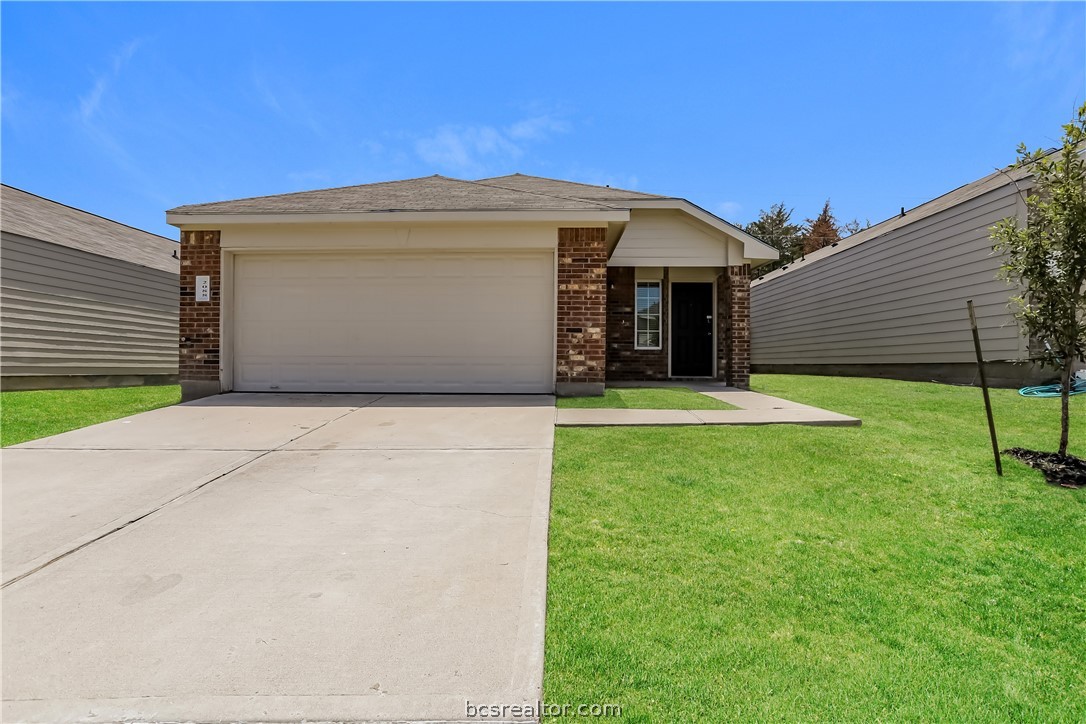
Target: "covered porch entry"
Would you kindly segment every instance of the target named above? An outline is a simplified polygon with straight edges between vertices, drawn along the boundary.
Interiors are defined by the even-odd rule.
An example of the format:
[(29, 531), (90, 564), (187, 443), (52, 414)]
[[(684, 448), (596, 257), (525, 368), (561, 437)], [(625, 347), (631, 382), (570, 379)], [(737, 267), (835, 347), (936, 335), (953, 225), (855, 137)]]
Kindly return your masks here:
[(749, 266), (730, 267), (639, 267), (613, 266), (608, 268), (607, 311), (607, 381), (621, 381), (687, 379), (718, 380), (737, 387), (746, 387), (749, 381)]

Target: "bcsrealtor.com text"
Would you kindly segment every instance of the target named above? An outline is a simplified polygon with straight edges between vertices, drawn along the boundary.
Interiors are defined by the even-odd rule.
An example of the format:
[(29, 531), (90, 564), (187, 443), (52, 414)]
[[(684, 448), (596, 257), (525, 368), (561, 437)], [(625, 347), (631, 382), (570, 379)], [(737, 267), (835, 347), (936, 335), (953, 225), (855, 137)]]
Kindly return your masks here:
[(621, 705), (608, 703), (583, 704), (556, 703), (537, 701), (533, 703), (507, 704), (482, 704), (465, 701), (465, 716), (470, 719), (501, 719), (518, 718), (533, 719), (545, 717), (622, 717)]

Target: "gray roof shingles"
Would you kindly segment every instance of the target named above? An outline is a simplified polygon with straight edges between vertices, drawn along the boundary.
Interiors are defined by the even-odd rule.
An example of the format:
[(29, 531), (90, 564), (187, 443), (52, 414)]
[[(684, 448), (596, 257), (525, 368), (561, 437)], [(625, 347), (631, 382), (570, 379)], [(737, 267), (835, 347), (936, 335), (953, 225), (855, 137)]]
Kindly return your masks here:
[(429, 177), (208, 203), (182, 206), (172, 209), (167, 213), (184, 214), (277, 214), (300, 213), (345, 213), (431, 211), (515, 211), (572, 210), (603, 211), (622, 208), (600, 200), (554, 195), (530, 188), (521, 189), (481, 182), (466, 181), (435, 175)]
[(90, 253), (176, 274), (179, 268), (179, 261), (173, 255), (179, 248), (178, 243), (167, 238), (131, 227), (30, 193), (3, 183), (0, 187), (0, 230), (5, 232), (83, 251)]
[(547, 194), (597, 201), (616, 201), (644, 199), (664, 199), (669, 197), (615, 188), (520, 174), (516, 173), (504, 176), (480, 179), (476, 183)]

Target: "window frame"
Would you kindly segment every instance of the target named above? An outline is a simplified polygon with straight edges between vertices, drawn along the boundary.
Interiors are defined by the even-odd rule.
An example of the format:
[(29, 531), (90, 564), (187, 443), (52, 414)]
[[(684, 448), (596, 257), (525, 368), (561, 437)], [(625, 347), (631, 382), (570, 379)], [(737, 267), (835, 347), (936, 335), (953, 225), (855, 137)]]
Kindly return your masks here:
[[(658, 351), (663, 349), (663, 307), (662, 280), (635, 280), (634, 316), (634, 350)], [(638, 328), (642, 315), (638, 308), (638, 292), (643, 286), (647, 288), (655, 287), (657, 294), (657, 311), (655, 315), (645, 315), (649, 316), (655, 316), (657, 320), (657, 345), (640, 345), (640, 335), (642, 331), (650, 335), (653, 330), (648, 329), (642, 330)]]

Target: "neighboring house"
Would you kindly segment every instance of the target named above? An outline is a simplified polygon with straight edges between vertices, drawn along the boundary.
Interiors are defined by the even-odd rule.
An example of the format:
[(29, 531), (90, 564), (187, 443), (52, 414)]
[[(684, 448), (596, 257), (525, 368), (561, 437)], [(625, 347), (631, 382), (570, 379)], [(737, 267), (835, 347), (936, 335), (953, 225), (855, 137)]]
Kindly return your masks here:
[(178, 243), (5, 185), (0, 192), (0, 381), (4, 390), (115, 386), (177, 383), (177, 331)]
[(777, 258), (777, 252), (721, 219), (682, 199), (515, 174), (473, 182), (439, 176), (180, 207), (167, 212), (167, 221), (182, 230), (180, 379), (187, 398), (227, 391), (602, 393), (606, 380), (715, 378), (746, 387), (749, 373), (749, 276), (751, 266)]
[(1050, 379), (1053, 375), (1030, 362), (1030, 343), (1013, 316), (1008, 303), (1019, 290), (997, 277), (1002, 258), (993, 253), (989, 229), (998, 221), (1009, 216), (1026, 219), (1024, 196), (1032, 181), (1027, 170), (1011, 169), (992, 174), (779, 268), (752, 282), (752, 368), (762, 372), (869, 376), (972, 384), (976, 379), (977, 369), (966, 304), (971, 298), (975, 306), (990, 383), (1002, 386), (1018, 386)]

